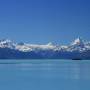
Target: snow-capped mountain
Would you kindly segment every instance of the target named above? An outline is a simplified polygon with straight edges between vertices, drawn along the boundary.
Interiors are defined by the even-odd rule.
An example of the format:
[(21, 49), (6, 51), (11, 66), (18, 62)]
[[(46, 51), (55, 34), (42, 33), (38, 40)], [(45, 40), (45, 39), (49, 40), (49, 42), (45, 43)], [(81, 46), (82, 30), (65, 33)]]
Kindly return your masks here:
[(14, 44), (11, 40), (7, 39), (2, 39), (4, 40), (0, 40), (0, 48), (13, 48), (11, 49), (15, 48), (15, 42)]
[(27, 58), (25, 59), (29, 58), (27, 59), (32, 58), (52, 58), (61, 59), (59, 58), (64, 59), (90, 59), (90, 42), (86, 42), (80, 38), (78, 38), (74, 40), (71, 44), (66, 46), (62, 45), (55, 45), (51, 43), (49, 43), (45, 45), (32, 44), (22, 43), (15, 43), (10, 40), (6, 39), (7, 40), (3, 39), (5, 40), (0, 40), (0, 58), (7, 59), (13, 58), (14, 59), (18, 58), (19, 60), (19, 58), (22, 59)]
[(73, 43), (71, 44), (73, 45), (77, 45), (81, 46), (85, 43), (84, 42), (80, 37), (76, 39), (75, 39)]

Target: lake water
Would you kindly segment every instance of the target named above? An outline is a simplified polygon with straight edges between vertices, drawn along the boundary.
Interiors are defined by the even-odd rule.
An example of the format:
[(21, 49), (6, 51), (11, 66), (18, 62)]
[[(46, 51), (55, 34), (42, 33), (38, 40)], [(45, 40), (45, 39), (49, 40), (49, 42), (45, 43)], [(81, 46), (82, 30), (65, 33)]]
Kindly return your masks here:
[(0, 60), (0, 90), (90, 90), (90, 61), (88, 60), (77, 61), (73, 60)]

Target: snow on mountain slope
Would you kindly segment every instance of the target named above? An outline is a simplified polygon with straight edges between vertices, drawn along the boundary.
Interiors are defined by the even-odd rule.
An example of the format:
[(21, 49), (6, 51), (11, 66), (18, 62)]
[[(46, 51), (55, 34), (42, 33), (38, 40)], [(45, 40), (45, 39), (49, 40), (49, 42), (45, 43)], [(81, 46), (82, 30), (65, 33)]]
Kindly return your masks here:
[(0, 58), (16, 58), (14, 59), (19, 58), (59, 58), (68, 59), (81, 58), (86, 59), (90, 59), (90, 42), (86, 42), (80, 38), (78, 38), (74, 40), (72, 44), (71, 42), (71, 44), (66, 46), (62, 45), (55, 45), (51, 43), (49, 43), (45, 45), (34, 44), (20, 43), (15, 43), (10, 40), (6, 39), (7, 40), (0, 40)]
[(86, 50), (89, 50), (90, 48), (90, 44), (87, 44), (87, 42), (83, 42), (85, 41), (80, 38), (76, 38), (78, 39), (75, 39), (73, 43), (70, 45), (69, 45), (67, 50), (72, 52), (75, 51), (82, 52)]
[(84, 44), (84, 39), (83, 41), (80, 37), (76, 39), (75, 39), (73, 43), (71, 45), (83, 46)]
[(43, 50), (56, 50), (57, 48), (58, 47), (52, 44), (53, 43), (49, 43), (45, 45), (32, 44), (30, 44), (18, 45), (17, 43), (16, 48), (17, 49), (21, 51), (25, 51), (24, 52), (30, 51)]
[(45, 45), (32, 44), (18, 43), (14, 43), (10, 40), (6, 39), (7, 40), (0, 40), (0, 48), (7, 48), (5, 47), (18, 50), (25, 52), (27, 52), (39, 50), (50, 50), (57, 51), (58, 49), (58, 51), (62, 50), (66, 51), (64, 50), (69, 51), (84, 51), (89, 49), (90, 51), (90, 42), (83, 42), (85, 41), (80, 38), (78, 38), (74, 40), (74, 42), (69, 45), (65, 46), (55, 45), (51, 43), (49, 43)]
[(0, 40), (0, 48), (11, 48), (11, 49), (15, 48), (16, 44), (11, 41), (12, 40), (6, 39), (2, 39), (4, 40)]

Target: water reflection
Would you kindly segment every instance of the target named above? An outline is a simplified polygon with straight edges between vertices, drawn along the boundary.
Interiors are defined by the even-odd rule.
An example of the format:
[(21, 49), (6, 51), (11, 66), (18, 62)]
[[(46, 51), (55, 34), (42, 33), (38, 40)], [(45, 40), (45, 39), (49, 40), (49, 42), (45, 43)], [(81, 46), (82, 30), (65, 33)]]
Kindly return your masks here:
[(27, 72), (32, 72), (32, 76), (35, 72), (39, 72), (37, 74), (37, 76), (44, 77), (50, 77), (48, 78), (53, 77), (69, 79), (90, 79), (90, 61), (74, 61), (58, 60), (45, 60), (47, 61), (43, 60), (45, 61), (39, 60), (33, 60), (29, 61), (31, 60), (25, 61), (21, 61), (17, 60), (19, 61), (0, 61), (0, 70), (2, 66), (2, 68), (5, 68), (6, 67), (9, 71), (10, 69), (8, 69), (11, 65), (11, 69), (13, 70), (16, 70), (24, 72), (27, 71), (25, 72), (29, 71)]

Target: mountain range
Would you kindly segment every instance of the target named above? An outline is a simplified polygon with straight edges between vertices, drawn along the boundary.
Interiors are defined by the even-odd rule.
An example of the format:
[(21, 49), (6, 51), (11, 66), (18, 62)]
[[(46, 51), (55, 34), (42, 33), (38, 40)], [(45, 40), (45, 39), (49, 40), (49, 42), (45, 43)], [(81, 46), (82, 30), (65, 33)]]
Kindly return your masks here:
[(14, 43), (13, 41), (6, 39), (0, 40), (0, 59), (71, 59), (75, 60), (73, 59), (77, 60), (86, 59), (90, 59), (90, 42), (85, 41), (80, 38), (75, 39), (70, 45), (55, 45), (51, 43), (46, 44), (46, 45), (33, 44), (21, 43), (23, 42), (19, 43)]

